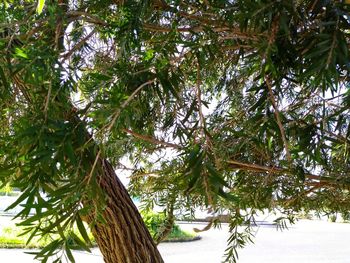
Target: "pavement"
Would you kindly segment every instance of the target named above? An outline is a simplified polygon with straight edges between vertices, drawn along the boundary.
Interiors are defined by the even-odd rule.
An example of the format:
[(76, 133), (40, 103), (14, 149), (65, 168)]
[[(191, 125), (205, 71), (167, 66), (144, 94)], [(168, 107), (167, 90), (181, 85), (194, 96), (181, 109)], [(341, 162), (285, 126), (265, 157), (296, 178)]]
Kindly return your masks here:
[[(256, 229), (255, 244), (251, 244), (247, 246), (239, 251), (239, 263), (339, 263), (350, 263), (350, 224), (338, 223), (333, 223), (325, 221), (313, 220), (301, 220), (287, 230), (282, 231), (277, 231), (275, 227), (269, 224), (261, 224)], [(221, 229), (212, 229), (208, 231), (200, 233), (202, 239), (198, 241), (179, 243), (163, 243), (159, 245), (159, 249), (166, 263), (219, 263), (223, 261), (223, 256), (226, 246), (226, 241), (229, 236), (228, 231), (228, 225), (223, 224)], [(32, 255), (22, 253), (26, 250), (12, 249), (0, 249), (0, 262), (24, 263), (35, 262)], [(103, 263), (103, 259), (98, 249), (94, 249), (92, 254), (81, 252), (74, 252), (77, 263)], [(180, 223), (181, 228), (190, 230), (194, 227), (199, 228), (206, 226), (202, 223)]]

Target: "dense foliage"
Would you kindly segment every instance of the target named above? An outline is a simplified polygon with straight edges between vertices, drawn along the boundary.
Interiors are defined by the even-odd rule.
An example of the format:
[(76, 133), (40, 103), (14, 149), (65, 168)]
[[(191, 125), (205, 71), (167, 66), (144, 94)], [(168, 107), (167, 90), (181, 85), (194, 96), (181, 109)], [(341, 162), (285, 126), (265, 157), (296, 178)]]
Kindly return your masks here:
[[(285, 215), (277, 219), (290, 218), (299, 210), (314, 210), (320, 213), (347, 212), (350, 207), (349, 185), (350, 181), (349, 54), (350, 6), (346, 1), (320, 0), (230, 0), (203, 1), (153, 0), (146, 1), (126, 0), (62, 0), (58, 1), (8, 0), (0, 4), (1, 37), (0, 42), (1, 117), (0, 144), (0, 180), (22, 190), (23, 194), (14, 205), (26, 199), (26, 204), (19, 216), (27, 219), (23, 222), (34, 235), (55, 232), (61, 233), (61, 238), (56, 240), (39, 255), (43, 260), (56, 249), (64, 248), (69, 258), (70, 253), (63, 230), (78, 225), (86, 242), (87, 238), (81, 223), (85, 215), (95, 208), (97, 221), (103, 206), (104, 194), (98, 190), (95, 174), (99, 168), (95, 161), (101, 156), (108, 158), (120, 173), (131, 170), (130, 192), (141, 197), (150, 208), (156, 203), (165, 206), (170, 221), (176, 212), (190, 216), (196, 208), (203, 207), (215, 215), (229, 211), (232, 237), (228, 241), (227, 260), (235, 261), (236, 249), (250, 240), (250, 225), (258, 211), (278, 211)], [(83, 200), (94, 200), (93, 205), (82, 205)], [(37, 215), (29, 216), (30, 209), (36, 209)], [(246, 227), (243, 232), (237, 227), (244, 223)]]
[[(143, 211), (141, 214), (144, 221), (153, 239), (158, 243), (163, 241), (176, 242), (180, 242), (193, 241), (199, 239), (200, 237), (194, 233), (188, 232), (181, 229), (179, 225), (175, 223), (170, 224), (169, 226), (167, 218), (164, 213), (157, 213), (150, 211)], [(167, 232), (166, 236), (163, 232)]]

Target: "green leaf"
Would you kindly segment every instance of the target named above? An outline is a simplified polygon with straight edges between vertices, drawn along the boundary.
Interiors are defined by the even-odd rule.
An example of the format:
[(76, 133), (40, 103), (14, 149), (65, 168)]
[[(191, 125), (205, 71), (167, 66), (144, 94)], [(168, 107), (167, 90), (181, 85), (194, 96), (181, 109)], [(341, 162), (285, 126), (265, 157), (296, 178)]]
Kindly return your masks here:
[(65, 251), (68, 258), (72, 263), (75, 263), (75, 260), (73, 255), (69, 247), (67, 246), (65, 246)]
[(29, 237), (26, 242), (26, 244), (27, 246), (34, 237), (35, 237), (37, 232), (38, 232), (39, 228), (35, 228), (31, 233)]
[(37, 9), (38, 10), (36, 10), (38, 14), (41, 14), (43, 10), (45, 4), (45, 0), (38, 0)]
[[(36, 221), (40, 221), (41, 219), (54, 213), (54, 211), (50, 210), (47, 211), (43, 213), (34, 215), (24, 220), (17, 225), (24, 226), (31, 225)], [(17, 217), (21, 215), (20, 213), (19, 215), (15, 216)]]
[(0, 165), (0, 179), (4, 179), (3, 178), (5, 179), (10, 176), (14, 173), (12, 169), (12, 167), (1, 167)]
[(226, 193), (222, 188), (219, 188), (218, 191), (218, 195), (227, 200), (228, 201), (238, 203), (239, 199), (239, 198), (230, 193)]
[(77, 163), (75, 154), (72, 144), (72, 142), (68, 140), (64, 145), (64, 149), (66, 154), (67, 154), (67, 156), (72, 163), (75, 164)]
[(97, 80), (104, 81), (109, 81), (113, 78), (112, 77), (104, 74), (98, 73), (91, 73), (88, 75)]
[(29, 188), (21, 194), (16, 201), (9, 206), (5, 209), (5, 212), (10, 210), (14, 208), (19, 204), (30, 196), (34, 189), (35, 192), (35, 189)]
[(211, 163), (207, 163), (206, 166), (208, 171), (211, 176), (209, 178), (212, 184), (218, 187), (224, 186), (229, 187), (229, 186), (225, 180), (223, 179), (221, 175)]
[(73, 232), (71, 232), (70, 235), (72, 239), (73, 239), (77, 246), (79, 246), (79, 247), (84, 249), (86, 251), (91, 253), (91, 251), (89, 247)]
[(76, 223), (79, 231), (83, 238), (87, 244), (91, 244), (91, 242), (86, 230), (86, 229), (79, 214), (78, 214), (76, 218)]
[(28, 59), (28, 55), (25, 53), (23, 49), (17, 47), (16, 49), (15, 47), (15, 54), (18, 58), (19, 57), (23, 58)]

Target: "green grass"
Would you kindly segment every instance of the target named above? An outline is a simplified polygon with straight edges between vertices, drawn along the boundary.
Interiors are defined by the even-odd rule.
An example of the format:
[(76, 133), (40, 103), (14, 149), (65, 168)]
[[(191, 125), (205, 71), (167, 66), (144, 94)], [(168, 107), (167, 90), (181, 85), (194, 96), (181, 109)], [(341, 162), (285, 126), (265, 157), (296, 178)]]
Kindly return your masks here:
[(26, 244), (27, 240), (29, 237), (29, 235), (19, 236), (21, 234), (22, 228), (18, 227), (14, 224), (6, 227), (3, 227), (0, 231), (0, 247), (3, 248), (37, 248), (45, 246), (45, 244), (49, 243), (48, 240), (41, 239), (36, 237), (28, 244)]
[(190, 232), (182, 230), (178, 225), (175, 225), (169, 235), (163, 242), (181, 242), (197, 240), (200, 238), (198, 235), (193, 232)]
[[(34, 237), (27, 245), (27, 241), (30, 235), (30, 233), (21, 236), (22, 230), (23, 232), (23, 227), (16, 226), (16, 224), (12, 222), (5, 227), (0, 228), (0, 248), (43, 248), (55, 239), (59, 237), (59, 235), (55, 235), (43, 237)], [(94, 239), (91, 233), (89, 231), (89, 236), (93, 244), (95, 244)], [(78, 236), (81, 236), (77, 229), (73, 232)]]
[(5, 185), (1, 188), (0, 189), (0, 196), (16, 196), (20, 193), (14, 191), (14, 189), (9, 185), (11, 184), (7, 184)]

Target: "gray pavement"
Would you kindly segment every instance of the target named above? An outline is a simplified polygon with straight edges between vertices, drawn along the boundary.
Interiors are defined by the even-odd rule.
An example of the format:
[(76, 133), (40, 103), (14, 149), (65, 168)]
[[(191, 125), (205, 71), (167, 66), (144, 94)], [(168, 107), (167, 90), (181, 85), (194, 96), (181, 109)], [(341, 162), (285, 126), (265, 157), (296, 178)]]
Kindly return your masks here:
[[(297, 224), (282, 232), (277, 230), (270, 225), (262, 225), (258, 227), (254, 244), (249, 245), (245, 248), (239, 251), (239, 263), (314, 263), (350, 263), (350, 224), (336, 223), (315, 220), (311, 221), (307, 220), (300, 220)], [(202, 239), (198, 241), (183, 243), (163, 243), (159, 245), (159, 249), (166, 263), (217, 263), (222, 262), (222, 256), (226, 247), (228, 225), (223, 225), (221, 230), (217, 229), (212, 229), (206, 232), (201, 233)], [(22, 250), (13, 250), (0, 249), (0, 262), (26, 263), (34, 262), (31, 255), (24, 254)], [(76, 263), (101, 263), (103, 262), (100, 252), (95, 248), (92, 255), (82, 252), (75, 252)], [(183, 229), (201, 228), (206, 224), (180, 224)]]

